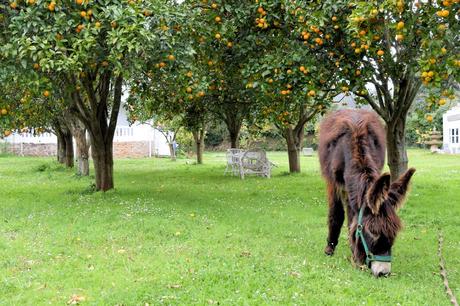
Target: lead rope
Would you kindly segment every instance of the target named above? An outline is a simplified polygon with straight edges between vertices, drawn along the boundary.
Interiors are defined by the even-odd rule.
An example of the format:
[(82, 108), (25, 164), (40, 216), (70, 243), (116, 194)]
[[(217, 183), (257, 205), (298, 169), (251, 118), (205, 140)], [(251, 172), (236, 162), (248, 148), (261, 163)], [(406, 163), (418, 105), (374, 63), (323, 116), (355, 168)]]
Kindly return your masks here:
[(450, 287), (449, 288), (449, 284), (447, 276), (447, 271), (445, 267), (445, 262), (444, 258), (442, 254), (443, 239), (443, 235), (441, 231), (439, 231), (438, 236), (438, 253), (440, 270), (440, 274), (442, 278), (446, 293), (450, 299), (451, 304), (455, 306), (459, 306), (459, 305)]

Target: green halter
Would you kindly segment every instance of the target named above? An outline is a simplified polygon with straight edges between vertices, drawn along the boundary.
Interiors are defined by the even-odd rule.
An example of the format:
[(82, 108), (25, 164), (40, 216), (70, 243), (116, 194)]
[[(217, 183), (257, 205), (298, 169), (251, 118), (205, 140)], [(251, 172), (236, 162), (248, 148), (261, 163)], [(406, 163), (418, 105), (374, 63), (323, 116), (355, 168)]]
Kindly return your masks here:
[(372, 254), (369, 249), (364, 237), (363, 230), (363, 225), (362, 221), (365, 207), (363, 204), (359, 212), (357, 230), (355, 235), (357, 239), (360, 238), (366, 254), (366, 265), (369, 266), (369, 264), (373, 261), (387, 262), (391, 262), (392, 258), (392, 255), (388, 256), (376, 255)]

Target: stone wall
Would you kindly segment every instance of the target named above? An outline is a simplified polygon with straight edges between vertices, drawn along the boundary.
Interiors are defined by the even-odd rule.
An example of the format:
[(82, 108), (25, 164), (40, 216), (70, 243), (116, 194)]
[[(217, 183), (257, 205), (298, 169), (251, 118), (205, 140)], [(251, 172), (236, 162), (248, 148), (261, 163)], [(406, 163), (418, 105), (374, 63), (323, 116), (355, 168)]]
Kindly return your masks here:
[[(26, 156), (57, 156), (57, 144), (35, 144), (31, 143), (15, 144), (8, 143), (1, 146), (5, 146), (5, 151), (12, 154)], [(149, 142), (113, 142), (113, 148), (114, 158), (138, 158), (149, 157)], [(152, 156), (156, 153), (152, 151)]]
[(57, 144), (38, 144), (32, 143), (14, 144), (8, 143), (6, 146), (6, 151), (12, 154), (24, 156), (57, 156)]

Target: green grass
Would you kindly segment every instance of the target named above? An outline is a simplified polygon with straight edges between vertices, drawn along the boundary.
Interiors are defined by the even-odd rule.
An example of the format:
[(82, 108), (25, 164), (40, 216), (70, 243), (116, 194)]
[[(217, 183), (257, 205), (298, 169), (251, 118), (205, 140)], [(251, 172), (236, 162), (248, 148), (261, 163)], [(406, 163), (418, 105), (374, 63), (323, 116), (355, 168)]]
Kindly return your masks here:
[(272, 179), (251, 177), (243, 181), (223, 174), (225, 158), (223, 153), (206, 154), (204, 166), (191, 165), (181, 160), (174, 163), (165, 159), (117, 160), (115, 166), (116, 190), (104, 194), (91, 192), (91, 178), (80, 178), (45, 158), (0, 157), (0, 305), (63, 305), (75, 294), (85, 297), (84, 305), (152, 305), (165, 304), (278, 305), (282, 304), (337, 305), (449, 305), (438, 271), (437, 244), (438, 231), (442, 230), (445, 237), (444, 249), (451, 287), (460, 297), (460, 156), (432, 155), (425, 151), (410, 151), (411, 166), (418, 168), (408, 201), (400, 213), (405, 225), (394, 247), (393, 275), (388, 278), (377, 279), (351, 265), (346, 230), (343, 230), (336, 254), (332, 258), (322, 255), (327, 231), (326, 222), (327, 207), (324, 188), (316, 157), (302, 157), (302, 174), (287, 175), (286, 153), (273, 153), (268, 156), (279, 165)]

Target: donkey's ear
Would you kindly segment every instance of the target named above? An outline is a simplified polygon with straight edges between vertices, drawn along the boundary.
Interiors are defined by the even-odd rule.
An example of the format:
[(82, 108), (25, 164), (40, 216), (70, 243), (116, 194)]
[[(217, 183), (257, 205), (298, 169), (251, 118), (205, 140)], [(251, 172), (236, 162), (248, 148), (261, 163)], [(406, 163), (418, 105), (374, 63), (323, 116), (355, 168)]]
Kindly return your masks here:
[(369, 207), (374, 215), (378, 214), (381, 206), (387, 196), (390, 185), (390, 174), (384, 173), (375, 181), (369, 190), (367, 194), (367, 198)]
[(417, 170), (414, 168), (410, 168), (395, 181), (391, 184), (389, 194), (389, 198), (390, 202), (395, 208), (399, 208), (403, 204), (405, 196), (407, 192), (411, 178), (415, 172)]

